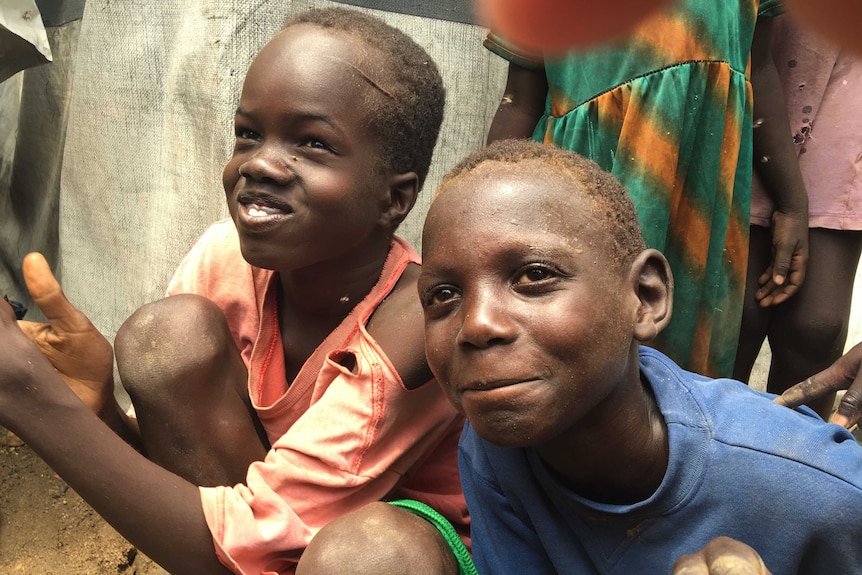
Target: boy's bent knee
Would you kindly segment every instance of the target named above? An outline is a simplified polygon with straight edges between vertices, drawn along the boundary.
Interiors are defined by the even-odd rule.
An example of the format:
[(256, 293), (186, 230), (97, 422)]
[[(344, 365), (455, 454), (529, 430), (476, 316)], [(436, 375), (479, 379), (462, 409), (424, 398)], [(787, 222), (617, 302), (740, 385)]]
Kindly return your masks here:
[(121, 326), (117, 334), (117, 339), (134, 338), (140, 334), (149, 337), (165, 335), (169, 335), (173, 332), (185, 333), (192, 327), (197, 333), (211, 325), (219, 325), (225, 322), (223, 314), (218, 306), (206, 298), (195, 294), (179, 294), (146, 304), (137, 309)]
[(115, 353), (122, 382), (132, 395), (152, 391), (154, 387), (186, 381), (193, 381), (214, 368), (236, 349), (224, 316), (217, 306), (205, 298), (195, 295), (185, 294), (170, 297), (142, 306), (129, 317), (118, 330), (115, 340)]
[(313, 539), (303, 555), (296, 572), (297, 575), (322, 575), (348, 572), (359, 575), (457, 575), (459, 571), (457, 562), (444, 538), (432, 524), (418, 516), (383, 502), (375, 502), (333, 521), (322, 529)]

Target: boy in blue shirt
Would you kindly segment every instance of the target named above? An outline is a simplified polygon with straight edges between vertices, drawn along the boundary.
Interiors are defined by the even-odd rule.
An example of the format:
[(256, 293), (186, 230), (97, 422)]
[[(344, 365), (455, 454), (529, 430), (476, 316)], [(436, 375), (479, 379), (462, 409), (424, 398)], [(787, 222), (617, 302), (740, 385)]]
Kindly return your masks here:
[[(826, 424), (807, 408), (797, 412), (776, 405), (770, 397), (731, 380), (713, 380), (684, 371), (659, 352), (644, 346), (670, 321), (673, 280), (663, 254), (645, 248), (629, 196), (615, 179), (581, 156), (536, 143), (507, 141), (472, 154), (447, 175), (429, 212), (423, 236), (423, 266), (418, 288), (425, 314), (426, 352), (430, 366), (453, 402), (469, 418), (460, 445), (461, 478), (471, 515), (474, 557), (479, 573), (670, 573), (678, 557), (696, 552), (716, 537), (727, 536), (753, 547), (773, 574), (857, 572), (862, 562), (859, 527), (862, 516), (862, 450), (846, 430)], [(791, 482), (775, 482), (775, 476), (796, 478)]]

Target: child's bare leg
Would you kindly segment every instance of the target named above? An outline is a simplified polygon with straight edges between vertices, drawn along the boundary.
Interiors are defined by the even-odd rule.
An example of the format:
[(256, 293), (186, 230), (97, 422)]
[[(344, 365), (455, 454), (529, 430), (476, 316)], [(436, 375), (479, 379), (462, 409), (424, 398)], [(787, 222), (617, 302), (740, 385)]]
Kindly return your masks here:
[(356, 575), (457, 575), (459, 571), (457, 561), (441, 533), (428, 521), (411, 513), (383, 502), (376, 502), (336, 519), (320, 530), (310, 543), (303, 554), (296, 571), (296, 575), (339, 575), (345, 573)]
[(119, 373), (134, 405), (146, 454), (153, 461), (198, 485), (231, 485), (244, 481), (249, 463), (264, 458), (268, 446), (264, 433), (250, 403), (247, 392), (247, 373), (221, 310), (206, 298), (193, 295), (177, 295), (143, 306), (122, 325), (115, 339), (115, 351)]
[(761, 307), (754, 297), (760, 287), (758, 279), (771, 263), (772, 258), (771, 247), (772, 237), (770, 228), (753, 225), (750, 228), (749, 257), (746, 278), (746, 285), (743, 308), (743, 314), (733, 374), (733, 378), (748, 383), (754, 365), (767, 334), (772, 307)]
[[(842, 355), (847, 334), (854, 279), (862, 245), (862, 233), (858, 232), (812, 228), (809, 233), (810, 257), (805, 281), (795, 296), (775, 309), (769, 329), (769, 339), (773, 357), (768, 384), (769, 391), (779, 393), (830, 365)], [(809, 405), (825, 418), (829, 416), (834, 400), (834, 393)]]

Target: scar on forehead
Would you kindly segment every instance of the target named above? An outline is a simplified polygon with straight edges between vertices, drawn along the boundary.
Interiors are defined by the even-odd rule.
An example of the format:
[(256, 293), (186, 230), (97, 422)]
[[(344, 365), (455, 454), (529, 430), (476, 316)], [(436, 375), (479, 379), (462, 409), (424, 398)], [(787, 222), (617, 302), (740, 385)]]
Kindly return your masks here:
[(363, 70), (354, 64), (341, 58), (329, 55), (323, 55), (324, 58), (338, 62), (347, 66), (356, 72), (367, 82), (376, 89), (391, 99), (394, 99), (394, 96), (373, 79)]

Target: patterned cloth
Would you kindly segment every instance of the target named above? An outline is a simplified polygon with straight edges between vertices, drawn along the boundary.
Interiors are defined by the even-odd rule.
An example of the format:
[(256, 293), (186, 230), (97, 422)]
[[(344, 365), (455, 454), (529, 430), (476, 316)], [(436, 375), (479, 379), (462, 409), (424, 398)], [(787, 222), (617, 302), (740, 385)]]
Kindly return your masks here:
[[(799, 165), (809, 198), (809, 227), (842, 230), (862, 230), (862, 81), (862, 58), (840, 48), (798, 23), (789, 16), (776, 18), (772, 34), (772, 53), (780, 76), (788, 110), (793, 139), (799, 159)], [(751, 224), (771, 227), (773, 206), (755, 172), (751, 206)]]
[[(546, 110), (532, 137), (582, 154), (616, 176), (632, 195), (647, 245), (663, 252), (670, 262), (675, 282), (674, 310), (671, 325), (652, 343), (685, 368), (716, 377), (732, 373), (741, 318), (747, 260), (752, 157), (752, 92), (749, 76), (749, 58), (757, 15), (780, 10), (779, 1), (738, 0), (717, 2), (713, 0), (681, 0), (669, 9), (647, 19), (624, 41), (543, 61), (550, 89)], [(485, 46), (503, 57), (523, 65), (531, 59), (492, 33)]]

